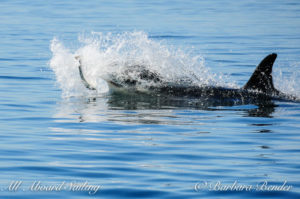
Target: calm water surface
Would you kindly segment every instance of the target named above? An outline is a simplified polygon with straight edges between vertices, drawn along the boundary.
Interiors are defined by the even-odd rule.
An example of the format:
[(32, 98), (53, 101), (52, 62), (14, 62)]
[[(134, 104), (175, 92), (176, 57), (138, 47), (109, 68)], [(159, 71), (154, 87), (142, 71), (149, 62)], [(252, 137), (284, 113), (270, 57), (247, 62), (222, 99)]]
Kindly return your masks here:
[[(299, 96), (300, 58), (300, 2), (295, 0), (281, 1), (154, 1), (65, 1), (1, 0), (0, 5), (0, 123), (0, 194), (1, 198), (300, 198), (300, 103), (275, 101), (271, 107), (252, 104), (229, 106), (222, 104), (201, 103), (188, 99), (177, 99), (149, 98), (140, 96), (108, 94), (97, 96), (96, 101), (85, 96), (85, 89), (81, 88), (82, 95), (67, 96), (61, 86), (64, 82), (68, 85), (73, 80), (64, 79), (59, 82), (49, 63), (55, 53), (49, 49), (55, 37), (73, 53), (83, 44), (77, 39), (83, 34), (100, 33), (105, 35), (141, 31), (147, 36), (147, 41), (162, 42), (166, 48), (179, 49), (187, 54), (200, 55), (205, 61), (204, 66), (214, 73), (222, 73), (223, 80), (241, 86), (246, 83), (258, 62), (269, 53), (278, 52), (278, 59), (274, 67), (275, 86), (286, 93)], [(237, 185), (252, 186), (251, 191), (229, 191), (211, 190), (220, 183), (231, 187), (236, 181)], [(293, 186), (287, 191), (256, 190), (256, 185), (262, 186), (265, 181), (269, 186)], [(55, 185), (57, 190), (47, 191), (41, 189)], [(100, 186), (97, 191), (87, 190)]]

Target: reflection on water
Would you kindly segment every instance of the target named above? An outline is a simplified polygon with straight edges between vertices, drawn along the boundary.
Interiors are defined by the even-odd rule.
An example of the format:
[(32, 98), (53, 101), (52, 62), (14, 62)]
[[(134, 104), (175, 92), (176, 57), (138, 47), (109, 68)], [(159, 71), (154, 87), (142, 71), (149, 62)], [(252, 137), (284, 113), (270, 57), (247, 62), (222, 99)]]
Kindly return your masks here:
[[(176, 97), (152, 95), (131, 93), (112, 93), (106, 96), (85, 98), (69, 98), (62, 101), (58, 110), (60, 111), (54, 116), (58, 118), (67, 118), (76, 119), (80, 122), (98, 122), (107, 120), (106, 115), (111, 113), (115, 110), (119, 110), (119, 113), (123, 114), (127, 112), (131, 115), (135, 111), (144, 110), (180, 110), (184, 109), (208, 111), (218, 111), (223, 110), (236, 111), (245, 113), (244, 115), (248, 117), (262, 117), (271, 118), (276, 109), (277, 105), (270, 100), (251, 105), (246, 104), (242, 101), (228, 100), (222, 101), (211, 98), (203, 98), (197, 99), (182, 97)], [(143, 123), (155, 122), (146, 120), (136, 120), (137, 124), (139, 121)], [(120, 111), (124, 109), (124, 113)], [(151, 111), (147, 113), (151, 115)], [(127, 116), (123, 118), (125, 121)], [(140, 114), (139, 117), (143, 117)]]
[(251, 117), (272, 117), (272, 113), (276, 112), (275, 111), (276, 106), (275, 103), (270, 102), (270, 103), (266, 104), (268, 105), (260, 104), (257, 106), (259, 107), (254, 109), (248, 110), (248, 116)]

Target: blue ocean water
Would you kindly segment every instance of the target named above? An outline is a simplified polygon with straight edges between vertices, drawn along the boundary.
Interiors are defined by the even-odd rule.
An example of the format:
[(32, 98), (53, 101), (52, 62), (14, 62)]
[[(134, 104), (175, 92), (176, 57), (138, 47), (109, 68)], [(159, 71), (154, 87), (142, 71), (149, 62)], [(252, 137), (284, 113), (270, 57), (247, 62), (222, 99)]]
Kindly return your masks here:
[[(161, 68), (165, 67), (164, 73), (168, 76), (196, 71), (196, 76), (212, 84), (239, 87), (246, 83), (256, 66), (267, 54), (275, 52), (279, 55), (274, 66), (274, 86), (288, 94), (300, 96), (299, 82), (300, 72), (300, 2), (295, 0), (281, 1), (167, 1), (90, 1), (63, 1), (1, 0), (0, 5), (0, 136), (1, 143), (0, 158), (0, 198), (200, 198), (300, 198), (300, 102), (273, 101), (273, 106), (260, 106), (256, 104), (239, 104), (231, 106), (220, 104), (203, 103), (189, 99), (168, 100), (157, 97), (150, 98), (137, 95), (119, 95), (89, 92), (80, 83), (80, 79), (74, 69), (76, 65), (74, 56), (79, 54), (84, 57), (89, 66), (88, 70), (91, 80), (95, 80), (95, 74), (114, 70), (98, 66), (104, 63), (142, 60)], [(248, 190), (230, 190), (230, 186), (248, 186)], [(106, 83), (96, 82), (101, 91)], [(277, 185), (286, 189), (274, 190)]]

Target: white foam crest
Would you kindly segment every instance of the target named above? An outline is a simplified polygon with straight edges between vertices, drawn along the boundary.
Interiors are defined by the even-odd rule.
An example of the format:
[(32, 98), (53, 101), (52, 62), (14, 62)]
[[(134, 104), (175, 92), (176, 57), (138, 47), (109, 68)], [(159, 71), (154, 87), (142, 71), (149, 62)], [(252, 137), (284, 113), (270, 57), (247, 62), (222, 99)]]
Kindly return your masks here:
[(50, 47), (53, 54), (53, 55), (50, 61), (50, 66), (54, 72), (56, 76), (57, 81), (59, 84), (62, 90), (64, 95), (68, 96), (73, 95), (77, 93), (81, 93), (82, 84), (77, 77), (78, 76), (78, 72), (76, 69), (76, 65), (73, 54), (58, 41), (59, 40), (55, 38), (51, 41), (51, 45)]
[[(291, 63), (288, 67), (284, 67), (284, 69), (283, 69), (280, 67), (275, 69), (273, 76), (274, 76), (274, 80), (275, 88), (288, 95), (292, 95), (295, 96), (300, 99), (300, 86), (299, 88), (300, 82), (300, 62), (293, 62), (295, 63)], [(284, 72), (281, 71), (283, 70)]]
[[(56, 79), (59, 85), (63, 92), (63, 97), (79, 96), (88, 95), (94, 95), (85, 88), (80, 78), (79, 74), (78, 65), (78, 61), (75, 59), (76, 53), (71, 53), (70, 50), (65, 47), (58, 39), (54, 38), (51, 42), (50, 48), (53, 54), (53, 55), (50, 61), (50, 66), (56, 75)], [(101, 89), (97, 89), (101, 93), (107, 91), (107, 84), (100, 81), (104, 81), (100, 79), (95, 81), (96, 87), (101, 87)], [(96, 51), (89, 45), (84, 47), (83, 52), (88, 55), (87, 58), (91, 57), (89, 54), (93, 55), (93, 50)], [(87, 76), (90, 74), (90, 70), (86, 70)]]
[[(101, 33), (94, 32), (90, 34), (79, 36), (79, 42), (83, 45), (72, 53), (71, 50), (64, 47), (62, 43), (55, 38), (51, 42), (51, 49), (53, 56), (50, 62), (50, 66), (55, 73), (58, 82), (63, 91), (63, 96), (85, 95), (87, 91), (84, 87), (81, 81), (78, 70), (78, 63), (73, 57), (80, 56), (85, 77), (90, 84), (97, 88), (97, 92), (103, 93), (109, 90), (103, 79), (109, 79), (112, 75), (117, 78), (126, 78), (124, 72), (128, 68), (136, 66), (142, 66), (152, 72), (156, 73), (166, 82), (173, 84), (181, 84), (186, 83), (190, 85), (201, 85), (224, 86), (225, 82), (222, 75), (212, 74), (206, 66), (205, 68), (204, 59), (200, 56), (194, 56), (179, 49), (165, 45), (160, 41), (151, 40), (145, 32), (126, 32), (121, 34)], [(151, 82), (139, 79), (138, 73), (133, 72), (129, 74), (131, 78), (138, 80), (138, 85), (142, 88), (147, 88), (150, 83), (153, 87), (153, 82)]]

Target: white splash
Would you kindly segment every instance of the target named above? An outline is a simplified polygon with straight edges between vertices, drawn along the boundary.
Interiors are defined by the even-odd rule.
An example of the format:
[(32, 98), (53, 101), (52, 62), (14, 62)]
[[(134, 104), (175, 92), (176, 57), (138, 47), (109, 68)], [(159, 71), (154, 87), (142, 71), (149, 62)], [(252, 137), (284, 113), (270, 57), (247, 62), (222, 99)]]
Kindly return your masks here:
[(299, 98), (300, 98), (300, 89), (299, 85), (300, 77), (300, 62), (295, 62), (293, 63), (286, 63), (289, 65), (282, 68), (280, 67), (275, 69), (273, 73), (274, 81), (273, 79), (274, 83), (275, 88), (276, 88), (286, 94), (295, 96)]
[[(106, 83), (103, 79), (108, 79), (112, 75), (122, 78), (124, 74), (124, 70), (130, 66), (142, 65), (149, 70), (158, 74), (165, 82), (169, 82), (175, 84), (180, 84), (183, 82), (187, 82), (192, 85), (231, 86), (235, 85), (225, 83), (224, 76), (211, 73), (208, 68), (204, 66), (204, 59), (200, 56), (193, 56), (179, 49), (165, 45), (160, 41), (151, 40), (145, 32), (127, 32), (120, 34), (107, 33), (107, 34), (94, 32), (88, 35), (81, 35), (78, 40), (82, 44), (79, 49), (72, 50), (65, 47), (58, 39), (54, 38), (51, 42), (51, 49), (53, 56), (50, 62), (50, 66), (55, 73), (58, 82), (63, 92), (63, 96), (67, 97), (74, 96), (83, 96), (92, 93), (83, 86), (80, 78), (78, 68), (78, 61), (74, 58), (80, 55), (82, 62), (82, 67), (85, 76), (89, 83), (97, 88), (97, 94), (108, 92), (108, 87)], [(147, 89), (149, 82), (140, 80), (139, 87)], [(132, 74), (135, 78), (138, 80), (138, 74)]]

